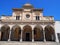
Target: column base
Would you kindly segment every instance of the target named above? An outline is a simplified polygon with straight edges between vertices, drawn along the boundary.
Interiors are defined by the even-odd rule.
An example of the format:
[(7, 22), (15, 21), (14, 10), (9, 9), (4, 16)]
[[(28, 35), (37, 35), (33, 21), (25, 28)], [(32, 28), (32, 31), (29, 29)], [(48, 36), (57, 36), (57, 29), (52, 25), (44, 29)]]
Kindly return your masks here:
[(32, 42), (34, 42), (34, 39), (32, 39)]
[(45, 38), (44, 41), (45, 42), (46, 42)]
[(20, 39), (20, 42), (22, 42), (22, 39)]
[(7, 40), (10, 41), (10, 39)]

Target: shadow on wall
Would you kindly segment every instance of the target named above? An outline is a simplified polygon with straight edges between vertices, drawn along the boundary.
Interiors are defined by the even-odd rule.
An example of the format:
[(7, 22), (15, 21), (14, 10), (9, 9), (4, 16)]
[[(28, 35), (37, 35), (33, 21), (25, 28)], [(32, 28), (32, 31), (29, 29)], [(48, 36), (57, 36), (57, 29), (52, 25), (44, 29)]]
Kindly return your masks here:
[(57, 33), (59, 42), (60, 42), (60, 33)]

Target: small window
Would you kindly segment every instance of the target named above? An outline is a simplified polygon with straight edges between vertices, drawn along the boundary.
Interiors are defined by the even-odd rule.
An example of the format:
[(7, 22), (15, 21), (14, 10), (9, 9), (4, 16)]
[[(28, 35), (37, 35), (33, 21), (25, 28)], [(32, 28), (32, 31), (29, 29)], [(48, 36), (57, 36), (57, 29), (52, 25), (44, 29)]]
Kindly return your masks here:
[(38, 16), (36, 16), (36, 20), (40, 20), (40, 17)]
[(20, 20), (20, 16), (16, 16), (16, 20)]
[(25, 16), (28, 18), (31, 16), (28, 14)]

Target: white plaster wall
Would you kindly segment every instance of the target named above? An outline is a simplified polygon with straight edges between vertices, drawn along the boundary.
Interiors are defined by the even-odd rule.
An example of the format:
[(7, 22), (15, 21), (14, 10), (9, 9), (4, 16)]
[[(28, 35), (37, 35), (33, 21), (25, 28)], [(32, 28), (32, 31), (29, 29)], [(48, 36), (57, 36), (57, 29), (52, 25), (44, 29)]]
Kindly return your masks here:
[(60, 33), (60, 21), (55, 21), (55, 29), (56, 33)]
[(56, 42), (60, 42), (59, 41), (57, 33), (60, 33), (60, 21), (55, 21), (55, 32), (56, 38)]

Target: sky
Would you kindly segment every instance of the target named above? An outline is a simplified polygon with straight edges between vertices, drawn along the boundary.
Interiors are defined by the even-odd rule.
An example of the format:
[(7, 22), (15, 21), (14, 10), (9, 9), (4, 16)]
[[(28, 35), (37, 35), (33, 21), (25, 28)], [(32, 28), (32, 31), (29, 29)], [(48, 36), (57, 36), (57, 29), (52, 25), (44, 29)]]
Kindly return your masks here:
[(54, 16), (55, 21), (56, 20), (60, 20), (60, 13), (59, 15), (60, 11), (60, 0), (1, 0), (0, 3), (0, 18), (2, 15), (11, 16), (13, 11), (12, 8), (22, 8), (23, 5), (29, 2), (31, 4), (36, 8), (43, 8), (43, 15), (46, 16)]

